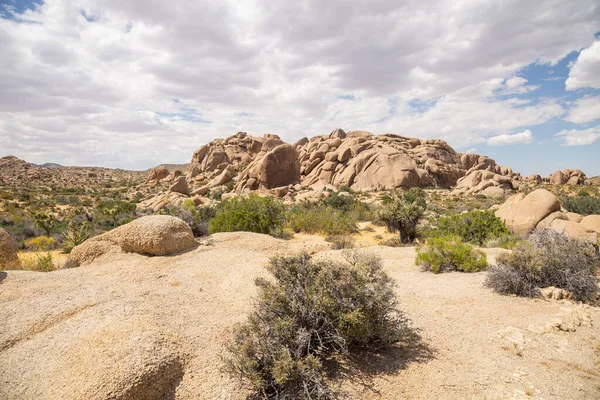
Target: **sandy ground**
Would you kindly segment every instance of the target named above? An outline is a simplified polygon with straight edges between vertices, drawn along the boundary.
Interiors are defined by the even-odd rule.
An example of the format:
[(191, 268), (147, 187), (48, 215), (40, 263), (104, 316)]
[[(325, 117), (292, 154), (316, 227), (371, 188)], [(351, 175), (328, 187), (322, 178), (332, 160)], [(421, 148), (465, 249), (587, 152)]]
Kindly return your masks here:
[[(172, 399), (244, 399), (247, 393), (238, 383), (220, 371), (220, 356), (236, 322), (243, 322), (252, 307), (255, 277), (266, 276), (264, 266), (272, 255), (309, 251), (320, 257), (340, 257), (342, 252), (329, 250), (329, 245), (319, 236), (299, 235), (287, 242), (251, 233), (217, 234), (193, 251), (174, 257), (146, 257), (134, 254), (110, 256), (92, 265), (47, 273), (8, 271), (0, 276), (0, 399), (67, 399), (94, 398), (108, 380), (124, 379), (149, 357), (170, 361), (172, 356), (183, 361), (174, 374)], [(381, 255), (387, 272), (396, 280), (400, 308), (411, 321), (416, 334), (384, 354), (361, 356), (332, 378), (352, 399), (600, 399), (600, 309), (570, 302), (500, 296), (483, 287), (485, 272), (473, 274), (453, 273), (436, 275), (420, 271), (414, 264), (415, 249), (372, 246), (361, 250)], [(502, 250), (487, 249), (490, 261)]]

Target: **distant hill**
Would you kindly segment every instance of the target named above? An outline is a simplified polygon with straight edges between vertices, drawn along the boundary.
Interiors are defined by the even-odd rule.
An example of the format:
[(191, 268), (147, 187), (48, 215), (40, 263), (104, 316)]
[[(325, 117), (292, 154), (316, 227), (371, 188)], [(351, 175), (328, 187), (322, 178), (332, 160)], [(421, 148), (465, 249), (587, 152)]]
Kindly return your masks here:
[(55, 163), (47, 163), (40, 165), (41, 167), (48, 168), (63, 168), (63, 166), (59, 164)]
[(43, 186), (56, 189), (89, 187), (93, 188), (101, 186), (105, 188), (113, 186), (133, 186), (143, 183), (148, 173), (147, 171), (133, 171), (96, 167), (80, 167), (64, 166), (54, 163), (48, 163), (40, 165), (33, 164), (13, 156), (0, 157), (0, 187), (34, 188)]

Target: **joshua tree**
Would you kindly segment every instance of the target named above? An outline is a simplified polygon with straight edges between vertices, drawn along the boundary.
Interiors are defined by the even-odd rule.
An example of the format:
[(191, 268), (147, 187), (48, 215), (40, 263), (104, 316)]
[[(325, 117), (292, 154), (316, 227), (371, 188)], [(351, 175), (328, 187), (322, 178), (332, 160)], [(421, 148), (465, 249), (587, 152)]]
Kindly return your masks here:
[(32, 216), (36, 224), (42, 229), (43, 229), (47, 236), (50, 236), (53, 229), (56, 223), (56, 218), (54, 214), (50, 212), (33, 212)]
[(379, 218), (386, 224), (387, 228), (390, 232), (399, 232), (401, 243), (410, 243), (417, 237), (417, 226), (424, 213), (423, 208), (415, 203), (409, 203), (400, 198), (396, 197), (393, 201), (382, 208), (379, 213)]

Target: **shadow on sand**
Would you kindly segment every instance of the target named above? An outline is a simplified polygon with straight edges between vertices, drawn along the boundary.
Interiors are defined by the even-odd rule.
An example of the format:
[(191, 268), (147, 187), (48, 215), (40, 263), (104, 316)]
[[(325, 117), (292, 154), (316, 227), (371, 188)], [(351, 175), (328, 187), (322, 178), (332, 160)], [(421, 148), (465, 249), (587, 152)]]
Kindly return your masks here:
[(1, 284), (3, 280), (7, 277), (7, 273), (3, 271), (0, 271), (0, 282)]
[[(331, 360), (326, 363), (327, 374), (330, 381), (335, 382), (334, 386), (340, 386), (344, 381), (349, 382), (358, 389), (362, 391), (369, 391), (375, 394), (380, 394), (375, 387), (375, 378), (379, 376), (393, 375), (406, 368), (413, 363), (424, 363), (434, 358), (434, 351), (424, 343), (417, 328), (407, 328), (402, 341), (384, 350), (377, 352), (362, 350), (356, 350), (347, 355), (341, 360)], [(337, 393), (340, 398), (346, 398), (345, 393), (338, 388)]]

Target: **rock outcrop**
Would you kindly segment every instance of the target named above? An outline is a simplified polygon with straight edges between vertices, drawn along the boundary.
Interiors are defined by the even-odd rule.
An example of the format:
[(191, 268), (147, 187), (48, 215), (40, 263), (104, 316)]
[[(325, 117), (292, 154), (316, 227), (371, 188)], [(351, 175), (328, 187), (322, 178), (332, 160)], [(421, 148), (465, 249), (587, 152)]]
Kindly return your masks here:
[(528, 235), (542, 220), (552, 213), (560, 210), (560, 203), (554, 194), (544, 189), (538, 189), (527, 195), (520, 193), (511, 197), (503, 204), (498, 209), (495, 213), (507, 226), (512, 232), (524, 236)]
[(588, 240), (593, 243), (597, 243), (600, 236), (600, 215), (591, 215), (584, 217), (576, 213), (561, 211), (560, 203), (555, 195), (543, 189), (538, 189), (528, 195), (518, 194), (513, 196), (497, 209), (496, 214), (507, 226), (511, 231), (525, 237), (534, 229), (551, 229), (571, 237)]
[(19, 258), (18, 258), (14, 240), (13, 239), (8, 232), (1, 228), (0, 229), (0, 270), (13, 269), (18, 269), (22, 266)]
[[(432, 186), (442, 188), (454, 188), (454, 194), (481, 195), (489, 197), (503, 197), (511, 190), (519, 190), (524, 182), (538, 184), (544, 182), (538, 174), (524, 179), (510, 168), (499, 165), (491, 158), (470, 153), (464, 154), (458, 153), (442, 140), (423, 140), (392, 134), (375, 135), (366, 131), (345, 131), (339, 128), (326, 135), (315, 136), (309, 139), (305, 137), (293, 144), (286, 144), (278, 135), (266, 134), (262, 137), (253, 137), (242, 131), (224, 139), (216, 139), (196, 150), (185, 172), (185, 178), (190, 190), (178, 189), (182, 181), (175, 181), (176, 176), (164, 178), (176, 182), (170, 190), (166, 186), (162, 188), (163, 192), (143, 199), (139, 206), (156, 210), (168, 204), (179, 204), (186, 199), (175, 193), (190, 197), (195, 194), (208, 195), (211, 190), (230, 191), (239, 194), (257, 190), (267, 192), (277, 189), (277, 194), (282, 193), (284, 187), (292, 185), (316, 190), (346, 186), (358, 191)], [(578, 170), (564, 170), (553, 181), (562, 183), (579, 184), (585, 182), (585, 174)], [(156, 183), (158, 171), (153, 171), (148, 180)]]
[(548, 179), (548, 183), (555, 185), (566, 185), (564, 184), (573, 185), (577, 185), (584, 184), (586, 180), (586, 175), (581, 170), (577, 169), (572, 170), (566, 169), (562, 171), (557, 171), (552, 174)]
[(181, 219), (171, 216), (153, 215), (139, 218), (127, 224), (100, 235), (91, 238), (73, 249), (67, 262), (68, 267), (76, 267), (87, 264), (101, 257), (112, 253), (129, 252), (152, 256), (164, 256), (179, 253), (194, 247), (195, 243), (193, 234), (189, 226)]

